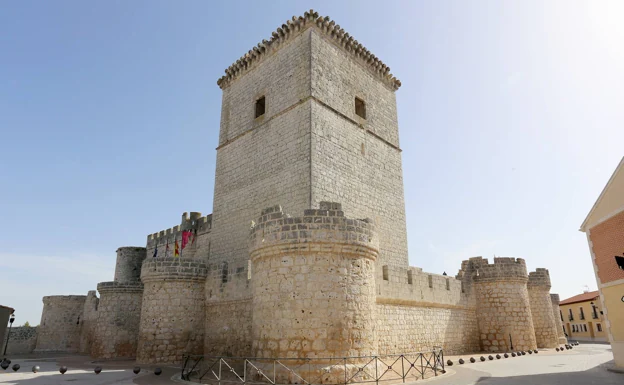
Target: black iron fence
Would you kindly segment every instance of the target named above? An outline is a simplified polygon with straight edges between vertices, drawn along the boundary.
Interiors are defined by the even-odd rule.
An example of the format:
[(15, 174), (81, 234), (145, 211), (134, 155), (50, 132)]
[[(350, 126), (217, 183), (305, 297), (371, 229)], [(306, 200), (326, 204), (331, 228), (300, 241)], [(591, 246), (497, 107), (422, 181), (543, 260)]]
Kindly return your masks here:
[(443, 349), (435, 348), (430, 352), (420, 352), (395, 355), (387, 355), (352, 357), (314, 358), (286, 358), (212, 357), (200, 355), (185, 355), (181, 376), (182, 380), (206, 384), (270, 384), (274, 385), (289, 384), (312, 385), (322, 384), (329, 385), (340, 385), (362, 383), (386, 384), (413, 381), (440, 375), (445, 373)]

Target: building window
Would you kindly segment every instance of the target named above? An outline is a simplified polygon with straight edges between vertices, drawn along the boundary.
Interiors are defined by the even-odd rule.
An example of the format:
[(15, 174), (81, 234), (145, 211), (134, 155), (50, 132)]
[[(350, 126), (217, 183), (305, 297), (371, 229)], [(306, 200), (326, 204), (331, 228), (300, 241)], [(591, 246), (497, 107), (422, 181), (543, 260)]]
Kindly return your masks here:
[(570, 321), (574, 320), (572, 309), (570, 307), (569, 312), (569, 319)]
[(408, 284), (413, 284), (413, 274), (412, 270), (408, 270), (407, 272)]
[(582, 307), (580, 307), (580, 319), (583, 320), (585, 319), (584, 312)]
[(265, 97), (263, 96), (257, 100), (255, 106), (255, 118), (257, 118), (265, 114)]
[(449, 278), (446, 278), (446, 290), (450, 290), (450, 282)]
[(561, 321), (564, 321), (561, 309), (560, 311), (560, 315)]
[(363, 100), (356, 97), (355, 100), (355, 114), (364, 119), (366, 119), (366, 106), (364, 101)]
[(597, 325), (596, 323), (597, 329), (598, 332), (602, 332), (602, 327), (600, 323), (598, 323)]
[(583, 325), (584, 332), (587, 332), (587, 326), (588, 325), (584, 324)]
[(386, 265), (382, 266), (382, 270), (383, 280), (389, 281), (389, 276), (388, 267), (389, 266)]

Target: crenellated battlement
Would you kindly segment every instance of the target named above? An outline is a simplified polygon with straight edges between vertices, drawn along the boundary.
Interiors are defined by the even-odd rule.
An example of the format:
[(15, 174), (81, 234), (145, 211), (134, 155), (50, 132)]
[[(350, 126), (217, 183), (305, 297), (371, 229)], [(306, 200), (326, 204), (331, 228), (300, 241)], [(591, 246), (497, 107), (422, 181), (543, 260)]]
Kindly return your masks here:
[(527, 282), (528, 278), (526, 264), (525, 260), (521, 258), (495, 257), (493, 263), (489, 263), (488, 258), (478, 257), (473, 257), (462, 262), (462, 266), (457, 276), (460, 280), (478, 282), (505, 281), (511, 280)]
[(252, 222), (251, 233), (251, 251), (252, 259), (262, 253), (260, 251), (269, 247), (284, 247), (301, 251), (317, 251), (321, 249), (327, 249), (335, 251), (338, 246), (342, 254), (355, 253), (353, 254), (366, 253), (370, 259), (376, 259), (378, 251), (378, 240), (375, 234), (375, 229), (372, 219), (349, 219), (345, 217), (340, 204), (333, 202), (320, 202), (320, 209), (305, 209), (303, 217), (293, 217), (283, 213), (281, 206), (275, 206), (263, 209), (257, 223)]
[[(474, 301), (470, 301), (468, 293), (464, 292), (461, 279), (444, 275), (425, 272), (420, 268), (416, 267), (409, 267), (408, 269), (397, 271), (387, 269), (386, 266), (382, 266), (382, 271), (380, 276), (378, 273), (377, 292), (377, 302), (382, 303), (403, 304), (416, 306), (450, 308), (459, 307), (474, 307)], [(402, 274), (398, 279), (393, 279), (393, 274)]]
[(542, 268), (537, 268), (535, 272), (530, 272), (528, 276), (528, 281), (527, 285), (529, 290), (534, 289), (540, 288), (546, 290), (550, 290), (551, 286), (551, 282), (548, 269)]
[(274, 32), (269, 40), (263, 40), (224, 71), (227, 73), (216, 82), (221, 89), (225, 89), (233, 81), (253, 68), (267, 56), (278, 49), (294, 36), (309, 28), (314, 27), (330, 39), (335, 44), (354, 56), (363, 65), (379, 78), (395, 90), (401, 86), (401, 82), (390, 73), (390, 68), (380, 60), (327, 16), (323, 17), (311, 9), (298, 18), (294, 16)]
[(147, 237), (147, 249), (152, 248), (157, 245), (163, 245), (167, 243), (167, 240), (172, 246), (176, 239), (180, 239), (183, 231), (192, 230), (196, 230), (198, 236), (209, 232), (212, 228), (212, 214), (202, 217), (200, 212), (191, 212), (190, 215), (185, 212), (182, 216), (181, 224), (168, 229), (162, 230), (156, 233), (150, 234)]

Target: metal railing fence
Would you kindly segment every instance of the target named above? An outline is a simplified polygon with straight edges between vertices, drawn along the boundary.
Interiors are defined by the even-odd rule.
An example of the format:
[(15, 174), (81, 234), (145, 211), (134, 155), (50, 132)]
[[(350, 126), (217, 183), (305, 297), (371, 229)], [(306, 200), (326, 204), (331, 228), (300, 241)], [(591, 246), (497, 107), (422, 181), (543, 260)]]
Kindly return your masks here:
[(274, 385), (289, 384), (312, 385), (322, 384), (327, 385), (340, 385), (362, 383), (388, 384), (398, 382), (405, 382), (437, 376), (445, 372), (443, 350), (436, 347), (430, 352), (421, 352), (391, 355), (383, 355), (352, 357), (312, 358), (281, 358), (237, 357), (214, 357), (199, 355), (185, 355), (181, 375), (182, 380), (191, 381), (204, 384), (269, 384)]

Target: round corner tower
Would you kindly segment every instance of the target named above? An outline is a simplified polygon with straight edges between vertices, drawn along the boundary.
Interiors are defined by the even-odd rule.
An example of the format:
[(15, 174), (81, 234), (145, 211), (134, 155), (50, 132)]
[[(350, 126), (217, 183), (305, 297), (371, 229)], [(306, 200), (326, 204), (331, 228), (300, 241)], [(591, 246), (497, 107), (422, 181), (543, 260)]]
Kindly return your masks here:
[(550, 295), (551, 282), (548, 270), (543, 268), (537, 268), (535, 272), (530, 272), (527, 285), (531, 307), (531, 311), (536, 338), (537, 348), (554, 348), (558, 346), (558, 340), (557, 327), (553, 312), (552, 301)]
[(374, 226), (370, 220), (346, 219), (338, 203), (321, 202), (321, 209), (305, 210), (303, 217), (292, 218), (282, 213), (280, 205), (262, 211), (260, 219), (252, 228), (250, 254), (251, 260), (253, 304), (252, 349), (256, 357), (280, 357), (303, 358), (351, 356), (363, 356), (375, 354), (377, 347), (374, 319), (375, 303), (375, 263), (378, 253), (378, 241), (375, 236)]
[(559, 294), (550, 294), (551, 301), (552, 303), (553, 315), (555, 319), (555, 323), (557, 328), (558, 343), (562, 345), (567, 344), (567, 338), (566, 338), (561, 317), (562, 317), (559, 304), (560, 304), (560, 298)]
[(143, 291), (143, 285), (140, 280), (141, 266), (146, 257), (146, 248), (140, 247), (119, 247), (117, 251), (117, 258), (114, 281), (98, 283), (97, 288), (100, 295), (98, 306), (98, 312), (97, 327), (94, 333), (94, 338), (91, 348), (91, 355), (95, 358), (114, 358), (119, 357), (130, 358), (136, 356)]
[(72, 295), (62, 296), (46, 296), (42, 298), (44, 304), (41, 321), (37, 331), (37, 340), (35, 352), (57, 351), (58, 352), (78, 352), (80, 348), (80, 340), (81, 320), (87, 296), (83, 295)]
[(536, 342), (527, 287), (528, 276), (525, 261), (520, 258), (494, 258), (494, 264), (489, 264), (487, 259), (477, 257), (469, 259), (466, 269), (470, 271), (475, 292), (476, 307), (481, 346), (484, 351), (491, 352), (506, 352), (514, 350), (532, 350), (536, 348)]
[(204, 286), (207, 274), (207, 267), (203, 260), (177, 257), (171, 258), (152, 258), (144, 262), (141, 271), (141, 280), (144, 284), (137, 354), (137, 361), (141, 363), (181, 363), (184, 354), (203, 354), (205, 310)]

